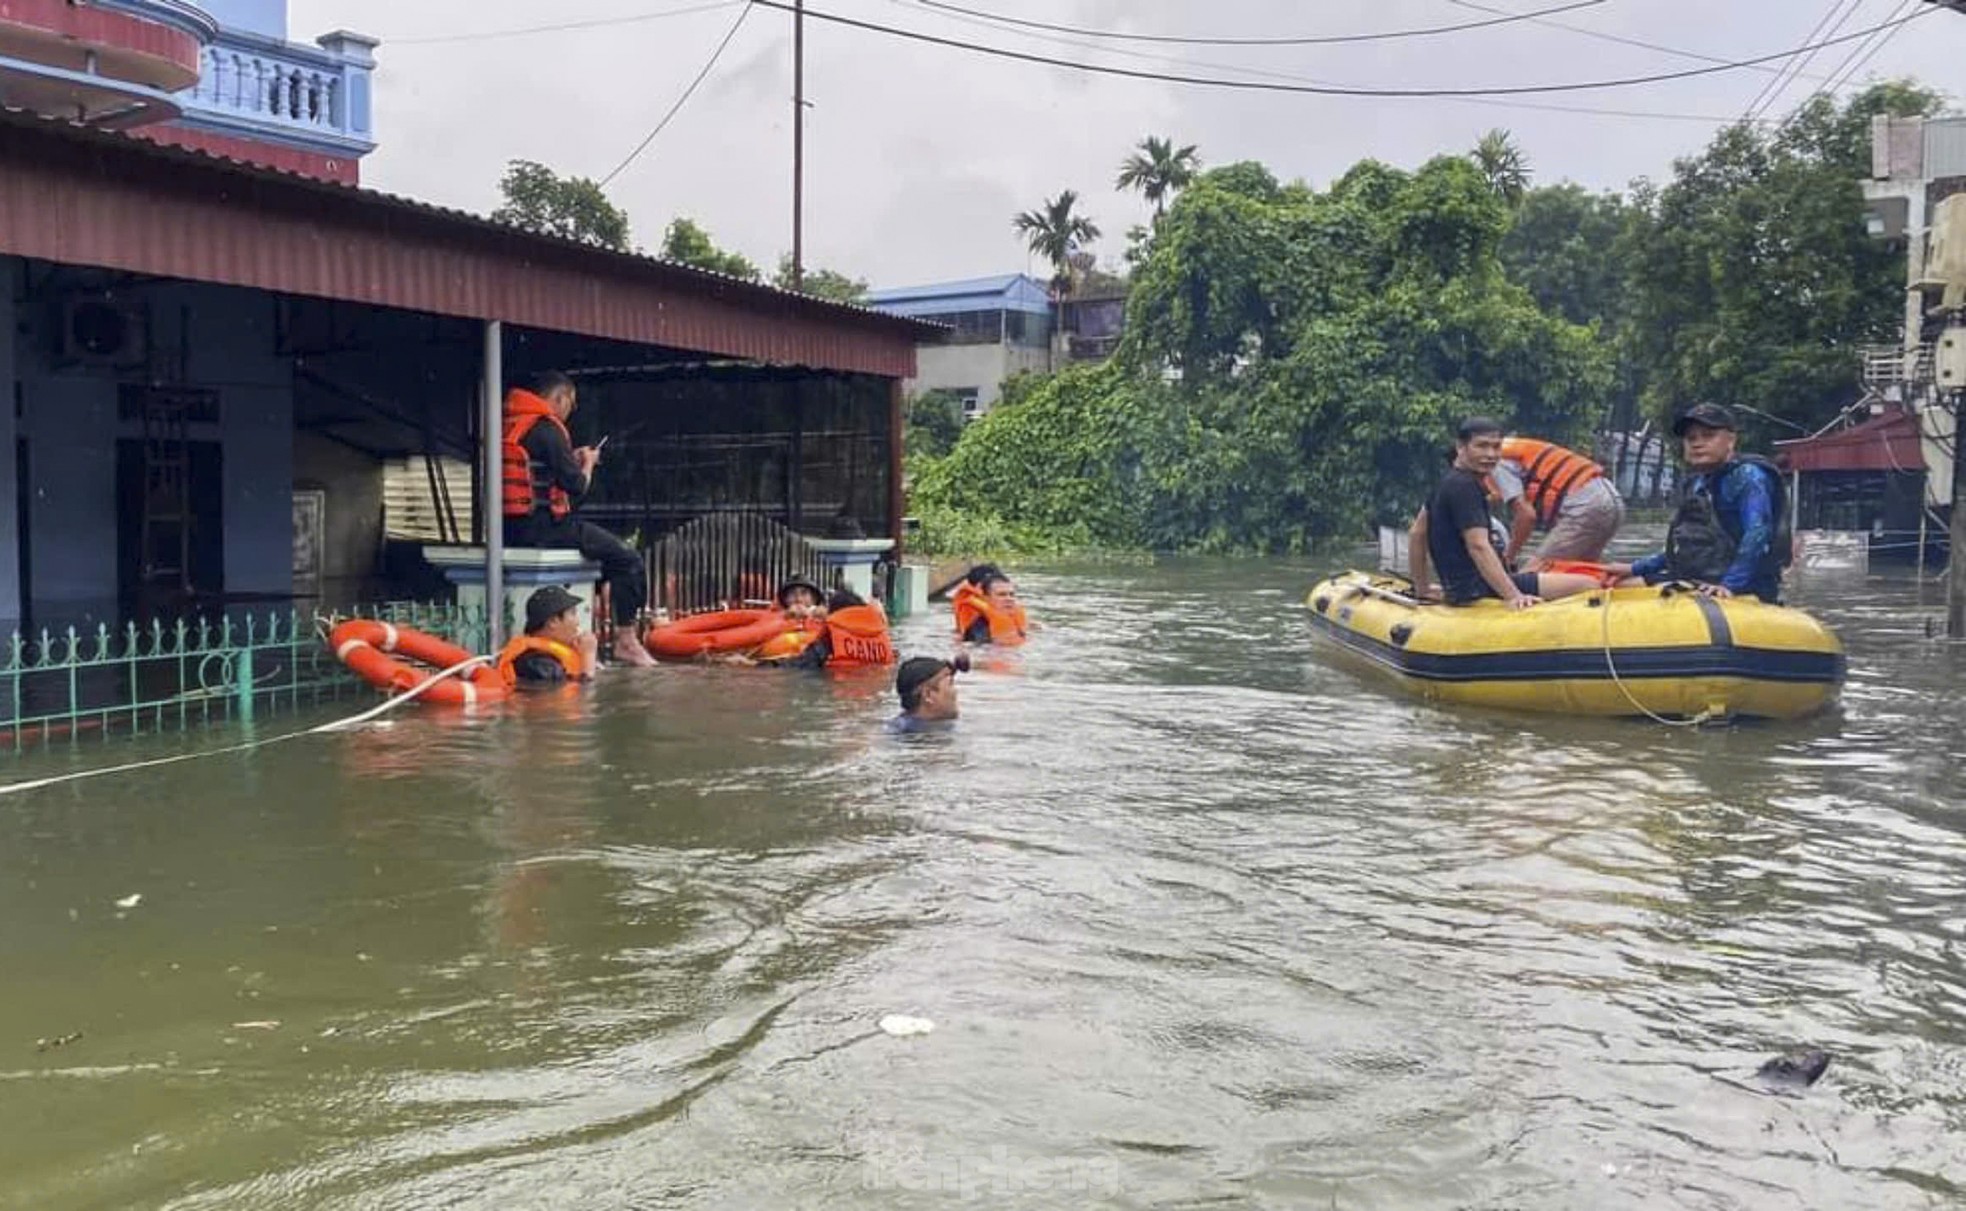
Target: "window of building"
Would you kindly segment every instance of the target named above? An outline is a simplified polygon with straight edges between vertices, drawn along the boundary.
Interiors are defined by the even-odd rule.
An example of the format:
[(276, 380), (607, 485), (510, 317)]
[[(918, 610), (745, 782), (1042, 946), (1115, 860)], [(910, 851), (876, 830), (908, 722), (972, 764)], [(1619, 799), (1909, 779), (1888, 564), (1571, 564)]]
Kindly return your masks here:
[(951, 393), (959, 402), (965, 422), (973, 421), (982, 415), (979, 388), (970, 387), (953, 389)]

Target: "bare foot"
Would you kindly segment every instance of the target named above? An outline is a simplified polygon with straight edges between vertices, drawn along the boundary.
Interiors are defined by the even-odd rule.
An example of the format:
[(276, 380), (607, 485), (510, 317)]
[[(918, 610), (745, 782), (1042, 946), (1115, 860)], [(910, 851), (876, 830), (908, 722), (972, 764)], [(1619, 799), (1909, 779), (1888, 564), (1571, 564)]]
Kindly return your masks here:
[(631, 629), (623, 629), (617, 633), (613, 646), (613, 654), (617, 661), (630, 667), (654, 667), (657, 663), (642, 644), (637, 640)]

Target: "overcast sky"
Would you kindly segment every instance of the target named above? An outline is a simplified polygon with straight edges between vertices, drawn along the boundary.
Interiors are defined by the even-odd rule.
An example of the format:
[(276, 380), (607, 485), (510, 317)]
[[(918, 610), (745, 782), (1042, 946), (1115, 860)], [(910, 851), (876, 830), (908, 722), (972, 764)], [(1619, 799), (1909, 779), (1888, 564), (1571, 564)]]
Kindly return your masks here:
[[(1749, 106), (1770, 75), (1746, 69), (1659, 84), (1482, 102), (1436, 99), (1359, 99), (1218, 90), (1008, 62), (807, 19), (807, 260), (887, 287), (1030, 268), (1009, 219), (1062, 188), (1077, 189), (1106, 235), (1096, 250), (1115, 259), (1147, 207), (1111, 186), (1129, 146), (1150, 132), (1197, 144), (1207, 164), (1254, 159), (1320, 186), (1364, 156), (1406, 166), (1468, 147), (1489, 127), (1508, 127), (1529, 154), (1536, 177), (1618, 189), (1637, 176), (1659, 176)], [(641, 141), (701, 69), (743, 6), (672, 15), (716, 0), (582, 0), (546, 7), (530, 0), (291, 0), (291, 35), (298, 41), (341, 27), (380, 37), (376, 151), (363, 166), (366, 185), (478, 212), (493, 208), (504, 163), (527, 157), (569, 174), (604, 177)], [(1388, 88), (1547, 84), (1656, 74), (1784, 51), (1803, 44), (1831, 10), (1848, 15), (1847, 34), (1927, 6), (1918, 0), (1606, 0), (1546, 18), (1571, 30), (1528, 21), (1437, 36), (1325, 46), (1258, 47), (1109, 41), (986, 25), (913, 0), (809, 0), (807, 8), (1055, 57), (1152, 71)], [(769, 268), (790, 244), (790, 15), (754, 6), (706, 81), (659, 137), (608, 189), (630, 216), (636, 241), (653, 250), (672, 216), (693, 216), (719, 241)], [(1457, 0), (952, 0), (974, 10), (1101, 31), (1214, 38), (1329, 36), (1461, 24), (1488, 16)], [(1904, 28), (1864, 65), (1859, 78), (1912, 74), (1958, 98), (1966, 89), (1966, 16), (1936, 11)], [(1863, 44), (1824, 48), (1776, 111), (1804, 98)], [(550, 24), (625, 19), (610, 25), (500, 37), (484, 35)], [(1546, 11), (1564, 0), (1478, 0), (1491, 10)], [(1551, 111), (1546, 106), (1644, 112), (1673, 118)], [(1650, 42), (1670, 50), (1643, 49), (1578, 30)]]

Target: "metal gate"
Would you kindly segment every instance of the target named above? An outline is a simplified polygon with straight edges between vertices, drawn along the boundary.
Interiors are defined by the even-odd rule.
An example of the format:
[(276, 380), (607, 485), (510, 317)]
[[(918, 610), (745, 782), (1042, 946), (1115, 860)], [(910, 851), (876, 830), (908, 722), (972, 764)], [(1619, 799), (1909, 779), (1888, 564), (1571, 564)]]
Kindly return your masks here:
[(829, 579), (822, 555), (802, 535), (758, 512), (715, 513), (686, 523), (664, 537), (648, 553), (651, 604), (672, 616), (772, 602), (778, 586), (791, 577), (799, 576), (830, 589), (838, 583), (837, 572)]

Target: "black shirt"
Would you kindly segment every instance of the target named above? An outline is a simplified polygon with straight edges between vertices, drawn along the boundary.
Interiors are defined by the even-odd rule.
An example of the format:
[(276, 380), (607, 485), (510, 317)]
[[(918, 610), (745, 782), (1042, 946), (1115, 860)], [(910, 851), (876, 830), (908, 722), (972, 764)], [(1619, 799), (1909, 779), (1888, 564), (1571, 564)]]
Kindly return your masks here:
[(527, 452), (534, 488), (534, 509), (527, 518), (506, 518), (507, 534), (517, 534), (528, 545), (552, 545), (547, 539), (560, 536), (571, 525), (571, 518), (559, 521), (551, 516), (548, 488), (558, 486), (577, 502), (589, 489), (589, 478), (582, 472), (571, 445), (559, 427), (542, 419), (533, 425), (519, 444)]
[(563, 664), (551, 654), (542, 651), (524, 652), (513, 660), (513, 672), (520, 685), (544, 687), (565, 684), (569, 677)]
[(1458, 604), (1493, 595), (1467, 548), (1464, 531), (1478, 528), (1494, 543), (1487, 492), (1480, 476), (1456, 466), (1442, 480), (1428, 504), (1428, 552), (1448, 602)]

